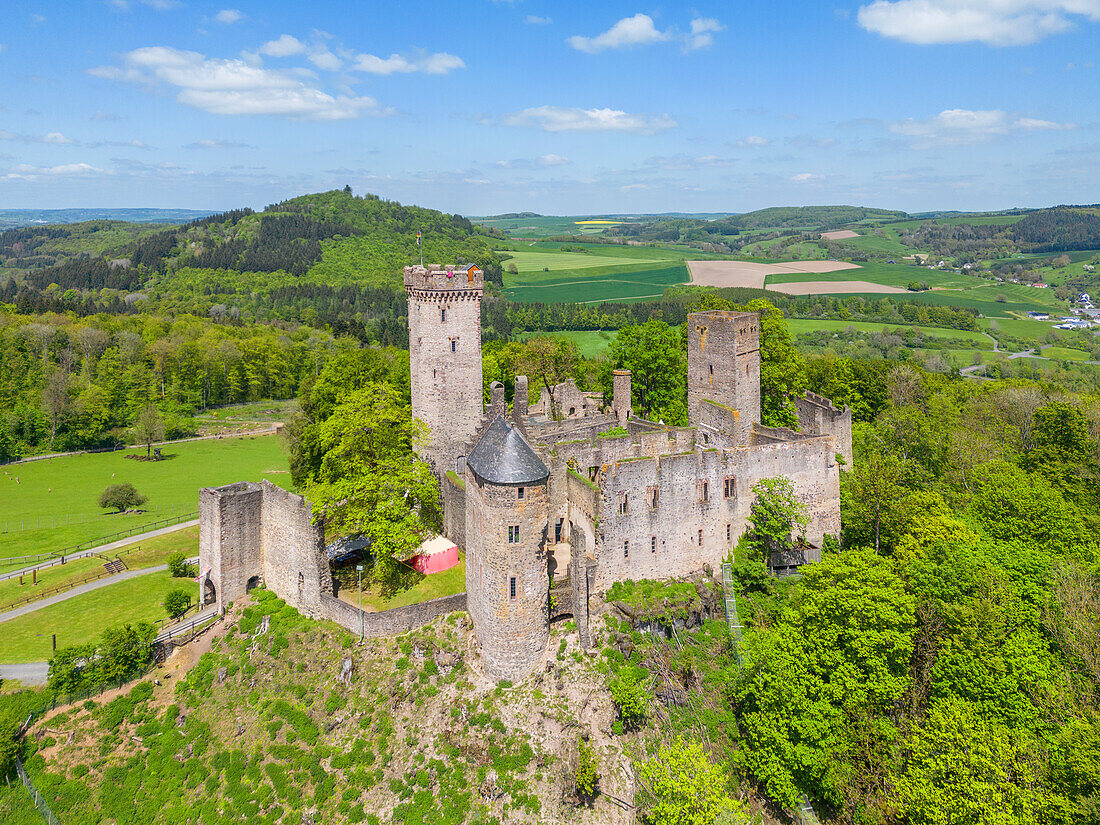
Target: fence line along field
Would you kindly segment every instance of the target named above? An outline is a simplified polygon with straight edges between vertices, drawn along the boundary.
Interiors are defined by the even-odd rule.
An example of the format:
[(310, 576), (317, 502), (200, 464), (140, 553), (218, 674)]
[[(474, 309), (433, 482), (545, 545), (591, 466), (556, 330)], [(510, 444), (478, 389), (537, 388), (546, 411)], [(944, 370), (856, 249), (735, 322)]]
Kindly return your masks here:
[[(197, 510), (198, 492), (203, 487), (264, 478), (283, 486), (290, 486), (288, 461), (278, 436), (212, 439), (163, 445), (163, 461), (138, 461), (125, 458), (136, 450), (71, 456), (0, 467), (0, 554), (0, 559), (37, 553), (54, 552), (74, 544), (155, 521), (170, 514)], [(112, 515), (97, 506), (99, 496), (108, 485), (129, 483), (148, 499), (143, 512)]]

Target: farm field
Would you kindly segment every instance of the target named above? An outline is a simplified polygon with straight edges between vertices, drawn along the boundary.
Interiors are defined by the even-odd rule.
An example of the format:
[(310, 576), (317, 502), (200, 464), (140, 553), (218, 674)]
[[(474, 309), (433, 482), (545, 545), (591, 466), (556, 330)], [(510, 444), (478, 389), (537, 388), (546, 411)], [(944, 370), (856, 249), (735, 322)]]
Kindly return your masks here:
[(987, 336), (979, 332), (919, 325), (899, 324), (887, 324), (868, 322), (789, 318), (787, 322), (791, 335), (796, 336), (802, 333), (823, 330), (843, 331), (851, 327), (863, 332), (880, 332), (886, 328), (892, 329), (901, 328), (907, 329), (916, 328), (923, 334), (959, 342), (960, 348), (983, 349), (992, 350), (993, 343)]
[(504, 273), (504, 294), (513, 301), (554, 303), (577, 302), (630, 301), (659, 298), (666, 287), (689, 281), (688, 273), (683, 261), (690, 257), (700, 257), (696, 250), (661, 247), (633, 247), (601, 244), (585, 247), (586, 252), (562, 252), (560, 243), (540, 243), (516, 251), (506, 250), (512, 258), (505, 261), (505, 270), (514, 263), (519, 273)]
[(168, 617), (162, 605), (166, 593), (182, 588), (197, 597), (197, 586), (189, 579), (174, 578), (165, 570), (132, 578), (35, 611), (0, 624), (5, 643), (0, 647), (0, 664), (48, 660), (52, 653), (52, 634), (57, 634), (57, 648), (85, 643), (96, 639), (105, 627), (141, 621), (151, 622)]
[(1090, 354), (1081, 350), (1077, 349), (1058, 346), (1048, 346), (1041, 350), (1042, 357), (1058, 360), (1077, 361), (1091, 360)]
[[(26, 575), (21, 585), (18, 577), (0, 581), (0, 613), (8, 605), (36, 592), (41, 592), (57, 586), (79, 582), (88, 576), (101, 571), (104, 563), (102, 558), (90, 557), (47, 568), (37, 573), (37, 584), (31, 584), (32, 576)], [(198, 555), (198, 527), (192, 527), (138, 542), (116, 551), (130, 570), (140, 569), (165, 563), (168, 557), (177, 552), (183, 552), (190, 558)], [(108, 556), (114, 557), (114, 552)]]
[[(198, 489), (244, 480), (259, 481), (262, 477), (286, 487), (290, 484), (288, 461), (279, 438), (270, 435), (185, 442), (162, 448), (167, 459), (158, 463), (127, 460), (128, 451), (72, 456), (0, 467), (0, 558), (55, 551), (76, 543), (147, 524), (170, 515), (197, 510)], [(149, 499), (142, 514), (108, 515), (97, 507), (98, 496), (108, 485), (128, 482)]]
[(508, 235), (520, 237), (543, 237), (553, 235), (599, 235), (611, 224), (578, 224), (577, 221), (598, 220), (613, 220), (619, 223), (619, 219), (599, 216), (540, 216), (534, 217), (500, 218), (471, 218), (475, 224), (500, 230)]

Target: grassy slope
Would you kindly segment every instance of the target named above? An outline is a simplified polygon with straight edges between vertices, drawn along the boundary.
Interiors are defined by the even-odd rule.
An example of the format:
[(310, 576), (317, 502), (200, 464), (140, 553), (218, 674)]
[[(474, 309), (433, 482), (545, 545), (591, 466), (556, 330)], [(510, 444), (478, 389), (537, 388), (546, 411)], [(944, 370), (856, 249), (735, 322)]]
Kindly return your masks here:
[[(143, 462), (124, 459), (128, 451), (51, 459), (0, 468), (0, 531), (0, 557), (56, 551), (81, 541), (101, 537), (123, 529), (144, 525), (170, 514), (196, 510), (200, 488), (263, 478), (284, 486), (289, 486), (288, 462), (279, 439), (271, 436), (209, 440), (182, 443), (162, 448), (173, 458), (160, 462)], [(97, 508), (97, 498), (107, 485), (128, 482), (149, 498), (145, 514), (105, 515)], [(20, 530), (21, 523), (30, 529)]]
[[(912, 328), (912, 325), (900, 324), (895, 325), (878, 323), (809, 319), (788, 319), (787, 323), (792, 335), (818, 330), (830, 330), (841, 331), (851, 327), (864, 332), (880, 332), (884, 329)], [(979, 332), (924, 326), (916, 326), (923, 334), (940, 338), (950, 339), (965, 346), (961, 348), (992, 349), (992, 342), (985, 336)]]
[[(41, 592), (57, 586), (79, 582), (88, 576), (103, 571), (104, 560), (98, 557), (90, 557), (47, 568), (37, 573), (37, 584), (32, 584), (31, 575), (24, 576), (21, 585), (19, 577), (0, 581), (0, 612), (4, 611), (8, 605), (36, 592)], [(176, 552), (184, 552), (190, 557), (198, 556), (198, 527), (191, 527), (161, 536), (136, 542), (109, 554), (112, 558), (117, 553), (131, 570), (163, 564), (168, 556)]]
[[(235, 610), (228, 617), (229, 630), (186, 676), (162, 680), (145, 703), (118, 701), (122, 719), (96, 704), (74, 706), (57, 723), (76, 733), (28, 761), (28, 770), (52, 804), (65, 811), (65, 825), (90, 825), (101, 821), (217, 825), (243, 822), (300, 825), (305, 811), (317, 825), (363, 821), (367, 812), (387, 823), (490, 822), (607, 822), (607, 806), (577, 809), (562, 799), (566, 765), (581, 730), (591, 735), (604, 791), (629, 800), (631, 791), (623, 772), (634, 739), (608, 735), (614, 713), (596, 660), (576, 652), (575, 634), (562, 639), (563, 624), (552, 628), (548, 655), (559, 675), (542, 674), (515, 687), (495, 685), (469, 664), (477, 659), (465, 617), (450, 616), (403, 637), (367, 640), (363, 647), (354, 646), (354, 635), (327, 622), (312, 622), (266, 599), (262, 610), (273, 614), (269, 633), (254, 637), (258, 608), (251, 608), (243, 620)], [(352, 656), (356, 669), (349, 685), (335, 679), (344, 656)], [(459, 658), (455, 669), (435, 663), (444, 654)], [(91, 770), (78, 780), (73, 767), (86, 764)], [(135, 748), (131, 735), (143, 735), (144, 745)], [(178, 723), (171, 703), (187, 719)]]
[(518, 335), (521, 340), (537, 337), (552, 337), (570, 340), (576, 343), (581, 356), (588, 358), (594, 358), (604, 353), (618, 334), (617, 330), (607, 331), (597, 330), (599, 331), (565, 331), (525, 333)]
[(5, 622), (0, 627), (4, 640), (0, 653), (0, 663), (49, 660), (52, 648), (51, 634), (57, 634), (58, 647), (84, 643), (96, 639), (105, 627), (116, 624), (158, 620), (167, 617), (162, 604), (167, 593), (180, 587), (197, 596), (197, 586), (189, 579), (174, 579), (166, 572), (152, 572), (93, 591)]

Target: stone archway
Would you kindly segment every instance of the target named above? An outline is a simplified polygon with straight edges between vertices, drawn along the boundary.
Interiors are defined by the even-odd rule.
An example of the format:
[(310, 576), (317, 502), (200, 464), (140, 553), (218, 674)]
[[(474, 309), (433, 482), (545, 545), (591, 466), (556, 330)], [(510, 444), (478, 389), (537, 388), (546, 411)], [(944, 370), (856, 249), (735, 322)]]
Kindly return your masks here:
[(263, 585), (263, 580), (258, 574), (248, 579), (246, 586), (246, 592), (249, 592), (254, 589)]
[(215, 584), (208, 578), (206, 578), (204, 583), (203, 592), (203, 606), (205, 606), (216, 603), (217, 599)]

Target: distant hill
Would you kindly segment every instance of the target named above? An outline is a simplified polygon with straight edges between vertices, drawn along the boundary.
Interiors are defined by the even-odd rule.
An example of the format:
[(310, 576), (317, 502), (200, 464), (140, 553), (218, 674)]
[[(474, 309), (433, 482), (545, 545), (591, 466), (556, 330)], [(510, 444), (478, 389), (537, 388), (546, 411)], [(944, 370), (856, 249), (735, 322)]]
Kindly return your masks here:
[(0, 209), (0, 229), (53, 224), (67, 224), (98, 220), (108, 220), (138, 223), (183, 224), (212, 214), (214, 210), (158, 209), (148, 208), (73, 208), (71, 209)]
[(402, 267), (420, 260), (416, 236), (422, 232), (424, 260), (439, 262), (475, 262), (499, 282), (500, 264), (487, 242), (466, 218), (381, 199), (371, 194), (359, 198), (344, 190), (297, 197), (271, 206), (258, 213), (246, 208), (202, 217), (175, 228), (146, 230), (126, 244), (100, 245), (98, 254), (84, 255), (36, 268), (30, 265), (54, 263), (46, 255), (29, 262), (25, 256), (33, 246), (47, 246), (71, 230), (64, 226), (28, 227), (0, 233), (0, 260), (22, 255), (28, 284), (39, 291), (55, 283), (63, 290), (113, 289), (133, 292), (153, 288), (159, 295), (235, 293), (242, 289), (259, 293), (304, 282), (334, 286), (346, 284), (399, 287)]

